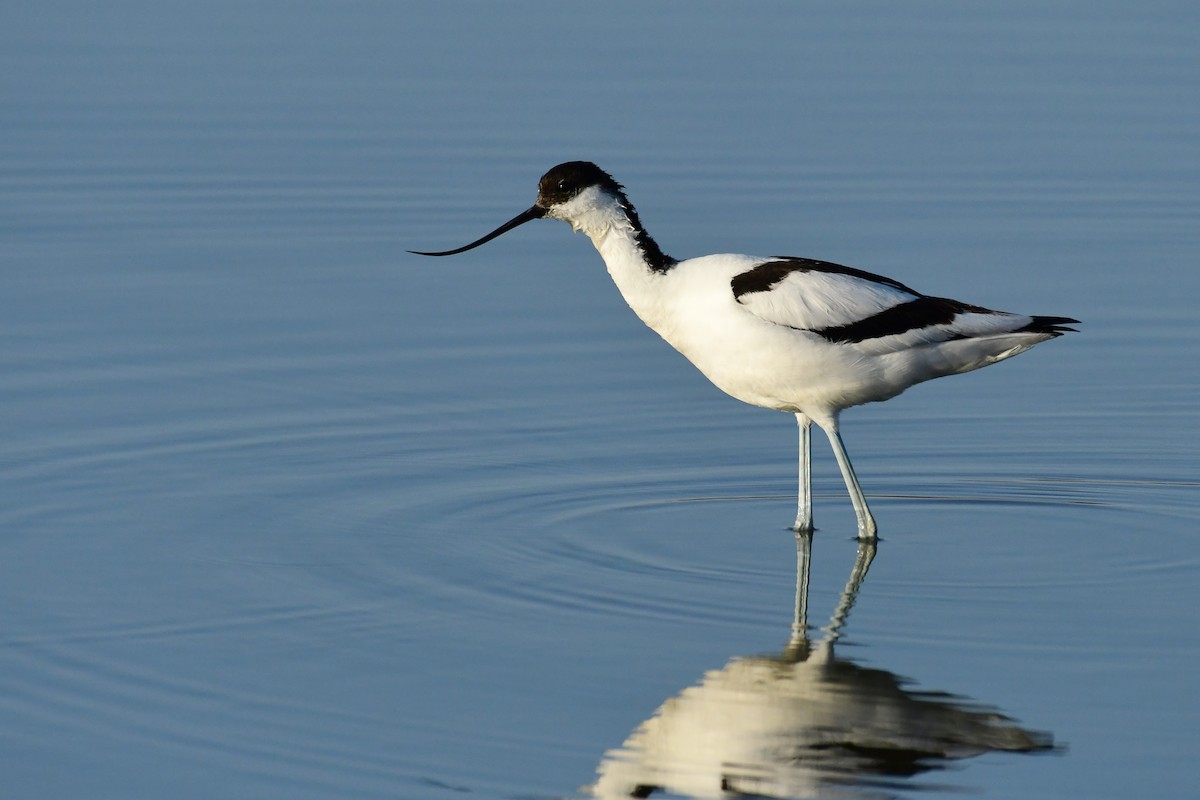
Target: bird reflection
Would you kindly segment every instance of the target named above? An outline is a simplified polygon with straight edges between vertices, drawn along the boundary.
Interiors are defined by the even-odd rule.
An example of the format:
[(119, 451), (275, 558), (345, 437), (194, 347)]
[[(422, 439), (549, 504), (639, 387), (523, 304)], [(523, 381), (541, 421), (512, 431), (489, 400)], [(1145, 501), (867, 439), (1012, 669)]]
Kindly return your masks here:
[(907, 779), (926, 771), (943, 768), (951, 761), (994, 751), (1030, 752), (1054, 749), (1051, 734), (1024, 729), (995, 710), (949, 694), (915, 690), (906, 680), (886, 670), (865, 667), (835, 655), (834, 648), (874, 556), (875, 542), (860, 542), (854, 567), (834, 613), (818, 641), (811, 640), (807, 621), (808, 587), (812, 544), (811, 533), (797, 533), (797, 594), (791, 637), (781, 655), (733, 658), (724, 668), (707, 673), (700, 682), (668, 700), (617, 749), (607, 753), (598, 770), (598, 781), (587, 790), (599, 798), (646, 798), (659, 791), (698, 798), (763, 797), (889, 797), (897, 790), (917, 788)]

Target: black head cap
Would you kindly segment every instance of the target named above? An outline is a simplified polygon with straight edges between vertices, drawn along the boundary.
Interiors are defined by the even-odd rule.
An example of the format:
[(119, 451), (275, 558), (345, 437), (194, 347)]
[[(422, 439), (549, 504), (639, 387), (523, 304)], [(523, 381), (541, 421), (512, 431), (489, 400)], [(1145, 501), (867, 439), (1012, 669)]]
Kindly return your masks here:
[(537, 204), (545, 208), (567, 201), (592, 185), (623, 197), (622, 186), (610, 175), (593, 163), (585, 161), (573, 161), (559, 164), (545, 173), (540, 180)]

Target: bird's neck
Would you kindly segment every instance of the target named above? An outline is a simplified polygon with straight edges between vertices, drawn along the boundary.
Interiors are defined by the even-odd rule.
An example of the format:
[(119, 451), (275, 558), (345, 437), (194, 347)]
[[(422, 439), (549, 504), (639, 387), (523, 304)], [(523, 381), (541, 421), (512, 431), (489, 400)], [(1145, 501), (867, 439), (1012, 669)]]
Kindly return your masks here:
[(665, 254), (642, 225), (634, 207), (622, 195), (595, 205), (575, 220), (576, 229), (587, 234), (605, 262), (608, 270), (627, 303), (647, 324), (656, 329), (662, 316), (664, 300), (661, 279), (677, 264), (676, 260)]

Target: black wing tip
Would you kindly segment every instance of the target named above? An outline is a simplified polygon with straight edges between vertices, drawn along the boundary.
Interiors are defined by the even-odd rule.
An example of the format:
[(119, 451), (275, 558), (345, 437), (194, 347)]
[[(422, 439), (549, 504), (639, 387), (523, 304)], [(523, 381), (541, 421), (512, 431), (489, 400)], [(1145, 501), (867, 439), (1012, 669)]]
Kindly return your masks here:
[(439, 257), (453, 254), (453, 251), (433, 252), (419, 251), (407, 250), (408, 253), (417, 255)]
[(1049, 334), (1053, 336), (1059, 336), (1071, 332), (1079, 332), (1070, 325), (1081, 324), (1080, 320), (1068, 317), (1054, 316), (1033, 316), (1032, 322), (1020, 329), (1021, 332)]

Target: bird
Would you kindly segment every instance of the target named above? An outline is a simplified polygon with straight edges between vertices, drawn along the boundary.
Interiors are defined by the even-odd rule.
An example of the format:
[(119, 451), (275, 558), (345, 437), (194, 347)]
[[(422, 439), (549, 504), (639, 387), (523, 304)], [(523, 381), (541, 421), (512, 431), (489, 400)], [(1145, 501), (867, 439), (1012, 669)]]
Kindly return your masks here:
[(1034, 316), (997, 311), (956, 300), (923, 294), (896, 280), (856, 268), (804, 257), (716, 254), (678, 260), (666, 254), (647, 231), (620, 183), (593, 162), (571, 161), (556, 165), (540, 177), (535, 205), (472, 243), (447, 251), (408, 251), (421, 256), (449, 256), (472, 250), (528, 222), (542, 218), (563, 221), (590, 238), (622, 296), (637, 316), (725, 393), (748, 404), (793, 414), (799, 431), (797, 513), (792, 528), (797, 532), (813, 531), (810, 428), (814, 422), (828, 438), (854, 508), (859, 540), (876, 541), (878, 527), (845, 448), (838, 421), (842, 410), (892, 398), (916, 384), (939, 377), (972, 371), (1019, 354), (1037, 344), (1075, 330), (1076, 319), (1060, 316)]

